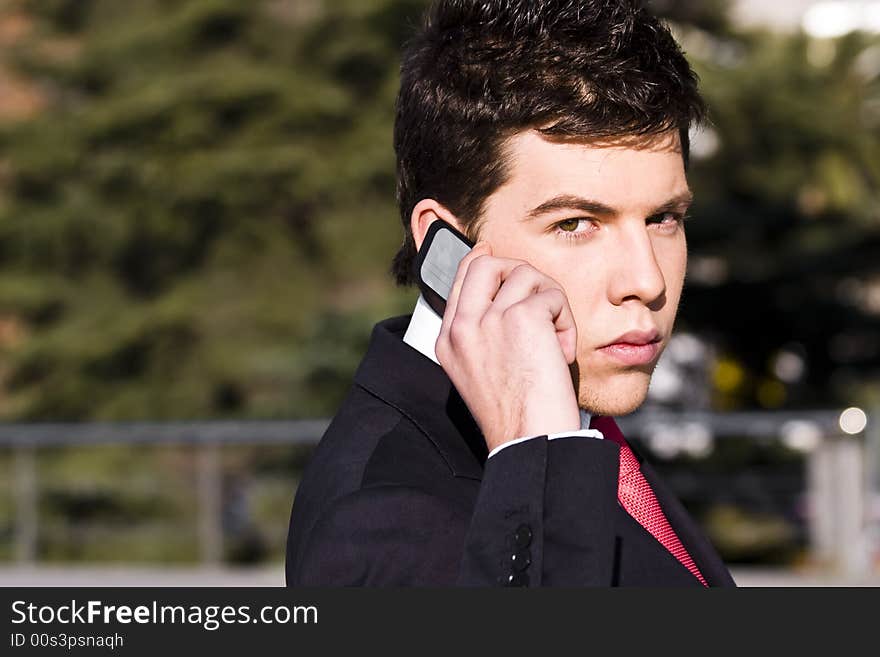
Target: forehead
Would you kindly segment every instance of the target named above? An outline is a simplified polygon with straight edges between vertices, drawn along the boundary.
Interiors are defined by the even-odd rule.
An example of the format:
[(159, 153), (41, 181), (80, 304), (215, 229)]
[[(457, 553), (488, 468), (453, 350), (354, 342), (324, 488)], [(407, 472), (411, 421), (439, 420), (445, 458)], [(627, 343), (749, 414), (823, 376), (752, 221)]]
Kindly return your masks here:
[(508, 138), (501, 151), (507, 163), (508, 177), (506, 182), (495, 194), (501, 199), (533, 207), (547, 198), (560, 194), (571, 194), (593, 199), (622, 209), (665, 202), (669, 196), (688, 190), (678, 132), (672, 131), (649, 137), (637, 137), (607, 142), (550, 139), (531, 129)]

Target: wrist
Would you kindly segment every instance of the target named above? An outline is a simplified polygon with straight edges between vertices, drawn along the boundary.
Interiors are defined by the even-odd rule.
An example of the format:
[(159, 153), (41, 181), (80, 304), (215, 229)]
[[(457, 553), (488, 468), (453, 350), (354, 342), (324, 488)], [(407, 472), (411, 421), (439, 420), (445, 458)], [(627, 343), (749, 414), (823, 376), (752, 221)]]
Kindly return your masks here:
[(576, 406), (573, 410), (569, 409), (553, 414), (548, 414), (546, 407), (541, 414), (523, 420), (512, 427), (505, 428), (502, 433), (494, 433), (485, 436), (487, 445), (490, 451), (503, 445), (520, 439), (546, 435), (557, 434), (580, 431), (582, 427), (579, 410)]

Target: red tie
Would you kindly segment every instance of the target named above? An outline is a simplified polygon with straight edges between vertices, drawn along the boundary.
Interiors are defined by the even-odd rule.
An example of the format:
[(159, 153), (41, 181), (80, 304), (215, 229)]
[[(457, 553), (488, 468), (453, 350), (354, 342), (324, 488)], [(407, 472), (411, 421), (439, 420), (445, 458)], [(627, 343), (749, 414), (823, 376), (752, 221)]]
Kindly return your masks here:
[(650, 533), (697, 578), (704, 586), (708, 585), (691, 557), (675, 533), (662, 510), (649, 484), (641, 472), (639, 463), (613, 419), (606, 416), (592, 416), (589, 428), (600, 430), (606, 439), (612, 440), (620, 445), (618, 494), (619, 500), (624, 509)]

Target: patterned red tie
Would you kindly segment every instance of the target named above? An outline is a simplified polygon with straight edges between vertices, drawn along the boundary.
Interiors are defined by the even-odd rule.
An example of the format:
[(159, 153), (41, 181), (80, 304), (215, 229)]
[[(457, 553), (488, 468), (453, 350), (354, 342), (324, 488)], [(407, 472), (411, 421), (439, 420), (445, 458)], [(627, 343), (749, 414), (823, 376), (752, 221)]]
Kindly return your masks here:
[(618, 494), (619, 500), (624, 509), (650, 533), (697, 578), (705, 586), (709, 586), (691, 557), (675, 533), (662, 510), (649, 484), (641, 472), (639, 463), (613, 419), (606, 416), (592, 416), (589, 428), (600, 430), (606, 439), (612, 440), (620, 445)]

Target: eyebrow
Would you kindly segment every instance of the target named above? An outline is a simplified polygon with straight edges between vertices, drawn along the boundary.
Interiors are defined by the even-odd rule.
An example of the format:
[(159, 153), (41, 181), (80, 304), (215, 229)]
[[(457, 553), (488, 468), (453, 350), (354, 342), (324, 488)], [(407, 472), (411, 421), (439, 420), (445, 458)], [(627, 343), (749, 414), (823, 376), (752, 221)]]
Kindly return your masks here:
[[(615, 215), (619, 213), (616, 209), (598, 201), (588, 199), (574, 195), (559, 195), (542, 203), (528, 212), (521, 221), (528, 221), (549, 213), (561, 210), (575, 210), (586, 213), (604, 215)], [(693, 193), (689, 189), (675, 196), (653, 209), (648, 216), (653, 216), (678, 209), (690, 205), (693, 200)]]

